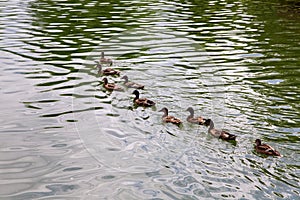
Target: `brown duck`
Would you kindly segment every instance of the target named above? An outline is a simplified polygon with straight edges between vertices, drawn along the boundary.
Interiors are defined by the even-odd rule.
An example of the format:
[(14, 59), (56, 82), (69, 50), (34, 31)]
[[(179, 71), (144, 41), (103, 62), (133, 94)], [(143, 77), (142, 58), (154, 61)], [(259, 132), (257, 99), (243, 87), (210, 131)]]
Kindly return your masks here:
[(99, 62), (100, 60), (100, 64), (108, 64), (110, 67), (113, 63), (113, 61), (109, 58), (105, 58), (104, 56), (104, 52), (101, 52), (101, 56)]
[(200, 116), (201, 117), (194, 117), (194, 109), (191, 107), (190, 107), (185, 111), (189, 111), (190, 113), (191, 114), (187, 117), (187, 121), (191, 123), (202, 125), (204, 125), (205, 121), (205, 120), (204, 118)]
[(107, 68), (103, 70), (102, 71), (102, 67), (101, 63), (97, 63), (99, 64), (97, 66), (99, 70), (98, 71), (99, 74), (102, 74), (107, 76), (110, 75), (115, 75), (119, 76), (120, 75), (120, 71), (112, 69), (113, 68)]
[(230, 134), (230, 133), (223, 130), (219, 130), (214, 128), (214, 124), (212, 120), (210, 119), (206, 119), (204, 125), (209, 126), (208, 132), (212, 135), (221, 139), (226, 140), (235, 140), (236, 138), (236, 136), (232, 134)]
[(139, 98), (139, 92), (138, 90), (134, 90), (133, 93), (134, 95), (135, 93), (135, 97), (133, 101), (135, 105), (139, 106), (150, 107), (155, 105), (155, 102), (152, 101), (146, 98)]
[(255, 142), (256, 146), (255, 144), (255, 150), (259, 153), (268, 155), (277, 156), (281, 156), (281, 154), (276, 150), (274, 148), (267, 144), (262, 144), (260, 139), (256, 139)]
[(113, 90), (116, 91), (124, 91), (124, 89), (117, 85), (113, 83), (108, 83), (108, 79), (107, 78), (103, 78), (102, 82), (103, 80), (103, 87), (108, 90), (113, 91)]
[(124, 79), (125, 81), (124, 80), (124, 85), (129, 88), (144, 89), (144, 85), (138, 84), (139, 83), (129, 82), (129, 81), (127, 76), (125, 75), (120, 79)]
[(162, 117), (163, 122), (170, 123), (172, 123), (178, 125), (182, 124), (182, 121), (179, 119), (173, 116), (169, 116), (168, 113), (168, 109), (164, 107), (164, 109), (163, 107), (160, 111), (159, 109), (159, 112), (164, 112), (163, 116)]

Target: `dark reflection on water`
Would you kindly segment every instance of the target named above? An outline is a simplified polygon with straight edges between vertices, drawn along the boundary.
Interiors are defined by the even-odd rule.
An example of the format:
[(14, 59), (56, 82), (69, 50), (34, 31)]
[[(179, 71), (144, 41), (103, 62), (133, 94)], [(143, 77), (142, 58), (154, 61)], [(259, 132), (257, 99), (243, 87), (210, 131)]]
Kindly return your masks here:
[[(300, 194), (299, 183), (299, 99), (300, 95), (299, 84), (300, 22), (297, 2), (279, 1), (147, 1), (39, 1), (10, 1), (0, 3), (1, 13), (0, 26), (1, 68), (0, 83), (2, 119), (1, 117), (0, 196), (6, 199), (40, 199), (45, 198), (68, 199), (96, 199), (100, 197), (112, 199), (297, 199)], [(146, 89), (141, 92), (141, 96), (150, 98), (158, 103), (154, 109), (135, 108), (132, 104), (133, 97), (131, 88), (121, 92), (105, 92), (95, 64), (102, 50), (115, 60), (114, 67), (134, 81), (144, 84)], [(168, 107), (171, 114), (185, 120), (188, 114), (185, 108), (192, 106), (197, 114), (213, 119), (217, 127), (226, 129), (239, 136), (236, 145), (218, 140), (206, 134), (206, 128), (185, 123), (181, 128), (168, 124), (161, 123), (161, 113), (156, 112), (164, 106)], [(253, 143), (256, 138), (260, 138), (278, 149), (285, 157), (278, 159), (256, 154), (253, 150)], [(122, 79), (110, 76), (109, 81), (122, 84)]]

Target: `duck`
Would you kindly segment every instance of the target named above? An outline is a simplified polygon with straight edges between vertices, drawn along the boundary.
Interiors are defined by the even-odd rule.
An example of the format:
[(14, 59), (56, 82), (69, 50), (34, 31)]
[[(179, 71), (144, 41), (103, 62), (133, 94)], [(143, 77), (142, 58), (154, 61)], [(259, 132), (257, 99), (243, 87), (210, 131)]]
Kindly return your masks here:
[(98, 71), (99, 74), (102, 74), (107, 76), (109, 75), (113, 75), (120, 76), (120, 71), (112, 69), (113, 68), (107, 68), (103, 70), (102, 69), (102, 64), (100, 63), (99, 62), (97, 66), (99, 70)]
[(164, 112), (163, 116), (162, 117), (163, 122), (170, 123), (172, 123), (178, 125), (182, 124), (182, 121), (179, 119), (173, 116), (169, 116), (168, 113), (168, 109), (165, 107), (160, 110), (158, 111), (160, 112)]
[(103, 81), (103, 85), (105, 89), (109, 90), (113, 91), (111, 90), (118, 91), (124, 91), (124, 89), (117, 85), (113, 83), (108, 83), (108, 79), (106, 77), (101, 81)]
[(219, 130), (214, 128), (214, 124), (212, 120), (210, 119), (206, 119), (204, 125), (209, 126), (208, 132), (212, 135), (219, 138), (223, 140), (234, 140), (236, 139), (236, 135), (231, 134), (228, 132), (223, 130)]
[(205, 120), (204, 118), (200, 116), (201, 117), (194, 117), (194, 109), (191, 107), (190, 107), (185, 111), (189, 111), (190, 113), (191, 114), (187, 117), (187, 121), (191, 123), (202, 125), (204, 125), (205, 121)]
[(124, 85), (129, 88), (144, 89), (144, 85), (138, 84), (139, 83), (130, 82), (128, 81), (128, 77), (129, 76), (125, 75), (122, 77), (120, 78), (126, 80), (124, 81)]
[(139, 98), (140, 93), (139, 92), (138, 90), (134, 90), (133, 93), (134, 95), (135, 93), (135, 97), (133, 101), (135, 105), (140, 106), (146, 107), (150, 107), (155, 105), (155, 102), (146, 98)]
[(281, 156), (281, 154), (276, 150), (274, 148), (267, 144), (262, 144), (261, 140), (260, 139), (256, 139), (255, 142), (255, 148), (256, 152), (267, 155), (276, 156)]
[(110, 67), (113, 63), (112, 59), (108, 58), (106, 58), (104, 57), (104, 53), (102, 50), (100, 60), (101, 65), (102, 64), (108, 64)]

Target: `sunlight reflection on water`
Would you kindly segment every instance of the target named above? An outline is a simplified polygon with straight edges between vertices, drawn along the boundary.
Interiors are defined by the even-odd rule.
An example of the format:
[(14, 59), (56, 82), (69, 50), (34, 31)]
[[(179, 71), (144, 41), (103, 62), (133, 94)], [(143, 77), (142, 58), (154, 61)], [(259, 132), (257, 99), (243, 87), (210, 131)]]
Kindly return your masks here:
[[(299, 106), (298, 101), (299, 23), (290, 18), (283, 18), (277, 13), (278, 3), (265, 1), (259, 7), (252, 2), (204, 1), (192, 1), (188, 3), (163, 1), (143, 2), (136, 1), (71, 3), (67, 1), (11, 1), (0, 5), (2, 9), (0, 24), (1, 63), (0, 90), (2, 94), (1, 142), (0, 179), (0, 196), (6, 199), (36, 199), (40, 198), (83, 199), (113, 198), (128, 199), (144, 199), (148, 198), (167, 199), (278, 199), (283, 198), (296, 199), (299, 195)], [(131, 104), (134, 97), (130, 88), (122, 92), (105, 92), (95, 66), (102, 50), (114, 60), (114, 67), (134, 81), (145, 85), (145, 89), (140, 91), (142, 96), (158, 102), (154, 108), (136, 108)], [(187, 110), (190, 105), (195, 109), (195, 114), (213, 119), (217, 128), (223, 128), (238, 136), (236, 145), (216, 139), (207, 134), (207, 128), (186, 123)], [(258, 155), (253, 150), (253, 142), (257, 137), (277, 148), (285, 156), (281, 159)], [(184, 120), (183, 128), (162, 123), (160, 109), (168, 106), (170, 114)], [(109, 81), (122, 85), (120, 77), (109, 77)]]

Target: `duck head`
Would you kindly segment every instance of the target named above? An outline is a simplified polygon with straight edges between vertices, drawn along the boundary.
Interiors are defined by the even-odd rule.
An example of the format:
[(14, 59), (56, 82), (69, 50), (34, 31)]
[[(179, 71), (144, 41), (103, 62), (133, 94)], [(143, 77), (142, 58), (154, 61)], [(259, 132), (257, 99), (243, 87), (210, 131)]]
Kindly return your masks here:
[(160, 110), (158, 111), (161, 112), (168, 112), (168, 109), (165, 107)]
[(101, 55), (102, 60), (104, 57), (104, 52), (102, 50)]
[(194, 109), (192, 107), (188, 107), (186, 111), (190, 112), (191, 114), (194, 113)]
[(122, 77), (120, 78), (125, 80), (125, 83), (128, 82), (128, 77), (129, 76), (125, 75)]
[(108, 79), (106, 77), (101, 80), (105, 83), (104, 84), (105, 86), (108, 82)]
[(260, 139), (256, 139), (255, 142), (255, 143), (257, 146), (261, 145), (261, 140)]
[(163, 112), (164, 113), (163, 117), (167, 116), (168, 114), (168, 109), (165, 107), (158, 111), (159, 112)]
[(132, 94), (135, 94), (136, 98), (134, 99), (138, 99), (139, 98), (139, 94), (140, 94), (138, 90), (134, 90)]

